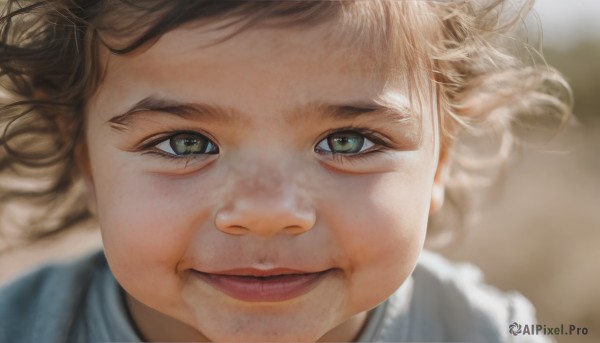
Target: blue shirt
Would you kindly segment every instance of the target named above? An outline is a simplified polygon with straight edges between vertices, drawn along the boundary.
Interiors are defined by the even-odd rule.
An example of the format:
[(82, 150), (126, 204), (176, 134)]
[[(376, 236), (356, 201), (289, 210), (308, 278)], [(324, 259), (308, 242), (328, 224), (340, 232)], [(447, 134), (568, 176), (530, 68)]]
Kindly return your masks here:
[[(372, 310), (358, 340), (364, 342), (550, 342), (550, 337), (538, 336), (511, 335), (508, 327), (514, 322), (522, 324), (535, 324), (535, 313), (530, 303), (518, 293), (502, 293), (482, 282), (482, 276), (478, 269), (468, 264), (453, 264), (436, 254), (424, 250), (410, 278), (391, 296)], [(124, 292), (113, 277), (102, 252), (98, 252), (74, 262), (46, 266), (5, 286), (0, 292), (0, 342), (22, 343), (59, 342), (140, 342), (140, 338), (125, 305)]]

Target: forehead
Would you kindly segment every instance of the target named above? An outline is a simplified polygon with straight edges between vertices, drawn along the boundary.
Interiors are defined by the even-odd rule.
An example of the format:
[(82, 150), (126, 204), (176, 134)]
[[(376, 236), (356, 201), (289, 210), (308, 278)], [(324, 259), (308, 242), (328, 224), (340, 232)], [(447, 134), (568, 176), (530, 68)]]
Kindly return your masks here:
[[(203, 28), (178, 28), (166, 34), (147, 50), (137, 54), (116, 56), (105, 53), (103, 57), (106, 64), (104, 79), (95, 96), (97, 100), (92, 105), (103, 110), (122, 104), (128, 106), (149, 96), (181, 102), (195, 101), (245, 110), (250, 113), (264, 112), (264, 108), (259, 109), (254, 107), (268, 102), (274, 111), (326, 100), (330, 102), (345, 102), (376, 97), (385, 86), (385, 75), (365, 53), (357, 54), (350, 46), (335, 46), (324, 34), (328, 29), (320, 27), (299, 30), (293, 29), (253, 29), (242, 32), (227, 40), (213, 44), (224, 33), (204, 32)], [(122, 112), (125, 108), (114, 108), (108, 112)]]
[[(206, 40), (213, 39), (213, 43), (225, 40), (251, 28), (263, 28), (298, 29), (309, 28), (322, 24), (329, 24), (328, 30), (319, 32), (324, 40), (333, 47), (343, 47), (365, 52), (360, 57), (364, 65), (369, 58), (372, 63), (387, 64), (390, 69), (399, 64), (405, 67), (414, 67), (419, 63), (418, 59), (427, 59), (426, 48), (439, 32), (440, 26), (440, 17), (439, 8), (430, 1), (406, 1), (384, 0), (355, 1), (227, 1), (208, 5), (203, 2), (160, 2), (160, 7), (153, 6), (153, 1), (147, 0), (133, 6), (127, 2), (118, 2), (97, 14), (96, 19), (92, 20), (92, 28), (98, 32), (102, 42), (113, 52), (119, 51), (136, 53), (151, 45), (166, 32), (181, 26), (202, 28)], [(181, 19), (167, 18), (177, 13)]]
[[(209, 97), (212, 90), (222, 89), (219, 84), (231, 85), (233, 79), (237, 79), (236, 85), (249, 85), (246, 89), (238, 86), (238, 92), (260, 92), (264, 94), (279, 94), (269, 91), (269, 87), (286, 87), (297, 97), (315, 98), (310, 92), (328, 89), (331, 94), (356, 94), (357, 98), (376, 97), (371, 92), (379, 92), (385, 87), (393, 86), (409, 93), (416, 93), (424, 87), (415, 87), (417, 79), (427, 79), (423, 72), (424, 68), (413, 68), (423, 56), (415, 55), (416, 48), (408, 42), (425, 44), (422, 39), (410, 39), (410, 35), (421, 36), (423, 31), (415, 27), (403, 33), (407, 25), (398, 15), (410, 13), (404, 6), (379, 8), (382, 12), (341, 11), (333, 18), (308, 25), (285, 25), (283, 21), (267, 21), (242, 30), (235, 26), (227, 26), (227, 20), (190, 22), (161, 36), (158, 40), (138, 51), (122, 55), (115, 55), (101, 47), (101, 60), (104, 65), (105, 75), (95, 98), (100, 99), (116, 94), (127, 96), (132, 94), (132, 88), (148, 93), (160, 91), (163, 86), (169, 87), (173, 92), (184, 94), (189, 91), (189, 85), (179, 80), (198, 79), (197, 88), (208, 87), (203, 93)], [(104, 36), (108, 43), (114, 45), (119, 43), (116, 37)], [(294, 87), (299, 84), (313, 84), (312, 89)], [(100, 101), (103, 106), (111, 101)], [(400, 4), (411, 3), (400, 0)], [(356, 82), (345, 82), (351, 78)], [(124, 73), (130, 77), (123, 79)]]

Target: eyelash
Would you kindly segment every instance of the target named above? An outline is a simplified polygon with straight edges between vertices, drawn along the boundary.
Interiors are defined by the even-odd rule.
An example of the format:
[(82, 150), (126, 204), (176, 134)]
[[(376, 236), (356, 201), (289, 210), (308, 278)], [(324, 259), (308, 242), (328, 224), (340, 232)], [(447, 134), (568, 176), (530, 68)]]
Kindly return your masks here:
[[(374, 144), (367, 151), (351, 154), (347, 154), (335, 152), (317, 152), (315, 146), (315, 152), (324, 155), (330, 155), (335, 162), (340, 163), (365, 160), (370, 158), (377, 154), (393, 149), (389, 139), (378, 133), (368, 129), (360, 127), (347, 126), (330, 130), (317, 141), (317, 146), (328, 137), (334, 134), (347, 133), (355, 133), (360, 135)], [(176, 131), (161, 135), (144, 142), (137, 150), (144, 154), (155, 155), (159, 157), (187, 163), (192, 160), (196, 159), (200, 156), (205, 156), (210, 154), (200, 154), (178, 155), (165, 152), (156, 148), (159, 144), (169, 140), (178, 135), (185, 134), (199, 135), (212, 142), (218, 147), (214, 140), (207, 137), (207, 135), (199, 132), (182, 130), (184, 131)]]
[(389, 141), (389, 139), (374, 131), (360, 127), (349, 126), (345, 127), (330, 130), (321, 138), (318, 140), (318, 144), (333, 134), (348, 133), (357, 133), (373, 143), (374, 145), (366, 151), (353, 154), (346, 154), (334, 152), (317, 152), (317, 153), (330, 155), (333, 160), (337, 163), (343, 164), (345, 162), (362, 161), (373, 157), (378, 154), (383, 153), (392, 149), (392, 145)]
[(153, 155), (162, 158), (166, 158), (173, 161), (185, 163), (186, 167), (189, 162), (198, 159), (199, 156), (205, 156), (210, 154), (199, 154), (179, 155), (171, 154), (157, 148), (158, 145), (171, 139), (178, 135), (185, 134), (198, 135), (204, 137), (215, 145), (214, 140), (210, 138), (205, 134), (199, 132), (183, 130), (181, 131), (175, 131), (157, 136), (155, 136), (149, 140), (145, 140), (137, 150), (142, 152), (143, 155)]

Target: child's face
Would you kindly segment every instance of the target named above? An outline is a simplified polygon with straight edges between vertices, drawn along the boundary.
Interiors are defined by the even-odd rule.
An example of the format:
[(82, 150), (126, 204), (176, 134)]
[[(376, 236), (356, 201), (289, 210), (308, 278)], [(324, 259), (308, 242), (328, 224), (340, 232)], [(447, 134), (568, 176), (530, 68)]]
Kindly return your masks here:
[[(405, 118), (410, 103), (406, 86), (382, 76), (368, 57), (327, 39), (328, 27), (319, 26), (309, 29), (249, 29), (219, 44), (202, 46), (216, 36), (199, 27), (171, 31), (148, 50), (124, 56), (102, 55), (107, 64), (106, 77), (88, 105), (87, 141), (92, 175), (90, 189), (102, 230), (106, 255), (115, 277), (127, 292), (134, 318), (149, 340), (155, 331), (168, 336), (168, 327), (175, 327), (162, 313), (185, 324), (186, 340), (210, 339), (224, 341), (314, 341), (326, 334), (335, 340), (353, 339), (364, 321), (365, 313), (391, 295), (411, 273), (423, 244), (430, 207), (439, 205), (442, 184), (435, 179), (438, 162), (437, 114), (426, 105), (420, 113)], [(290, 272), (274, 268), (287, 268), (306, 275), (267, 280), (213, 274), (249, 274), (256, 268), (278, 274)], [(134, 108), (126, 117), (110, 121)], [(340, 154), (339, 158), (330, 156), (331, 150)]]

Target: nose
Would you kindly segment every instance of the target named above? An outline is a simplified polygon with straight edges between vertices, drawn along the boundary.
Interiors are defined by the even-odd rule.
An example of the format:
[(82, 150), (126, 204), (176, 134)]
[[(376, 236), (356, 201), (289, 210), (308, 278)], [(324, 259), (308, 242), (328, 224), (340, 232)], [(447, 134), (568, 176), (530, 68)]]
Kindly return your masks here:
[(271, 236), (281, 233), (296, 235), (306, 232), (314, 226), (316, 219), (316, 214), (314, 210), (305, 200), (297, 186), (285, 186), (279, 185), (279, 187), (271, 187), (259, 189), (250, 189), (244, 192), (236, 192), (229, 203), (217, 211), (215, 218), (215, 224), (218, 229), (228, 234), (239, 235), (253, 234), (261, 236)]

